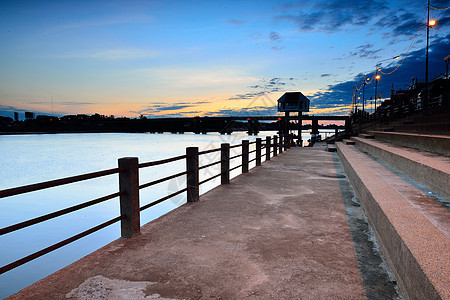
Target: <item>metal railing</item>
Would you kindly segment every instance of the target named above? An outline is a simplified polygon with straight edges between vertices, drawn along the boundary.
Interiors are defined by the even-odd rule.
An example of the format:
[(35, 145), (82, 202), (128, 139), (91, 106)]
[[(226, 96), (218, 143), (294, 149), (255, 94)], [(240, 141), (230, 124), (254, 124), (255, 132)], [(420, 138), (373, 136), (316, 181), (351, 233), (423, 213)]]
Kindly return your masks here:
[[(246, 174), (249, 170), (249, 164), (255, 162), (255, 166), (261, 166), (262, 150), (266, 150), (265, 159), (268, 160), (290, 147), (290, 138), (266, 137), (264, 145), (261, 138), (257, 138), (253, 143), (243, 139), (242, 144), (232, 145), (223, 142), (220, 148), (202, 151), (198, 151), (198, 147), (186, 147), (186, 154), (166, 159), (143, 163), (139, 163), (136, 157), (119, 158), (118, 163), (119, 167), (101, 171), (23, 186), (4, 190), (0, 190), (0, 198), (8, 197), (31, 192), (116, 174), (119, 174), (119, 191), (114, 193), (44, 215), (5, 227), (0, 229), (0, 236), (73, 212), (119, 197), (120, 201), (120, 215), (114, 218), (29, 255), (1, 267), (0, 274), (4, 273), (95, 232), (117, 222), (121, 221), (121, 237), (129, 239), (140, 232), (140, 212), (185, 192), (187, 193), (187, 202), (195, 202), (199, 200), (199, 186), (220, 177), (222, 184), (228, 184), (230, 180), (230, 172), (239, 168)], [(186, 187), (140, 207), (139, 190), (177, 178), (186, 175)], [(143, 184), (139, 185), (139, 169), (161, 165), (181, 160), (186, 160), (186, 171), (181, 172)], [(220, 159), (199, 167), (199, 156), (216, 152), (220, 152)], [(220, 172), (201, 181), (199, 179), (199, 170), (207, 169), (220, 164)], [(230, 161), (241, 157), (241, 164), (230, 169)], [(230, 149), (238, 148), (242, 149), (240, 154), (230, 157)], [(249, 152), (249, 146), (255, 144), (255, 149)], [(250, 161), (249, 156), (254, 153), (254, 157)]]

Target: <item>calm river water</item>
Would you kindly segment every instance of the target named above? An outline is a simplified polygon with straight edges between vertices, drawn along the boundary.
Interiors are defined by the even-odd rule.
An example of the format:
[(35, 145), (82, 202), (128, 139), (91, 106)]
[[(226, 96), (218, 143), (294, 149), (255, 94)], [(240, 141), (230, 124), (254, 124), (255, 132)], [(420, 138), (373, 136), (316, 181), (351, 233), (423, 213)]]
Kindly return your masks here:
[[(185, 154), (185, 147), (196, 146), (200, 150), (219, 148), (221, 143), (240, 144), (243, 139), (255, 140), (257, 136), (249, 136), (244, 133), (234, 133), (230, 136), (211, 133), (206, 135), (186, 134), (162, 134), (93, 133), (87, 134), (0, 135), (0, 190), (35, 183), (117, 167), (117, 159), (123, 157), (138, 157), (140, 162), (147, 162)], [(15, 232), (0, 236), (0, 266), (7, 264), (118, 216), (120, 212), (118, 197), (105, 202)], [(113, 193), (118, 192), (118, 174), (6, 198), (0, 199), (0, 228)], [(10, 271), (0, 275), (0, 299), (5, 297), (62, 268), (114, 240), (120, 236), (120, 223), (110, 226)], [(181, 177), (140, 191), (141, 206), (156, 200), (185, 187), (185, 177)], [(185, 160), (140, 170), (140, 184), (144, 183), (185, 170)], [(184, 193), (142, 212), (141, 225), (146, 223), (179, 206), (187, 201)], [(220, 153), (216, 152), (201, 157), (200, 166), (218, 160)], [(220, 165), (200, 172), (200, 181), (218, 173)], [(201, 186), (201, 194), (220, 184), (220, 177)], [(231, 178), (240, 175), (240, 168), (231, 173)], [(241, 164), (239, 158), (231, 162), (231, 167)], [(274, 132), (263, 132), (260, 137), (277, 134)], [(303, 140), (309, 139), (309, 133), (304, 132)], [(237, 147), (231, 155), (239, 154)]]

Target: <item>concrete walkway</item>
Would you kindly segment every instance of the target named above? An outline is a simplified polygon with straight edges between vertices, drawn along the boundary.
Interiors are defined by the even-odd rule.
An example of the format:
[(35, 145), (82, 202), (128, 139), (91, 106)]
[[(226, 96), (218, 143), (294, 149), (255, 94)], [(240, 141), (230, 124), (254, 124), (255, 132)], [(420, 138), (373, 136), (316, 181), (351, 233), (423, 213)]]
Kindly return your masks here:
[(288, 151), (246, 174), (237, 177), (228, 185), (219, 186), (201, 197), (199, 202), (187, 204), (172, 212), (142, 227), (142, 235), (132, 239), (119, 239), (65, 268), (13, 295), (13, 299), (193, 299), (365, 299), (366, 292), (358, 263), (332, 154), (320, 148), (296, 148)]

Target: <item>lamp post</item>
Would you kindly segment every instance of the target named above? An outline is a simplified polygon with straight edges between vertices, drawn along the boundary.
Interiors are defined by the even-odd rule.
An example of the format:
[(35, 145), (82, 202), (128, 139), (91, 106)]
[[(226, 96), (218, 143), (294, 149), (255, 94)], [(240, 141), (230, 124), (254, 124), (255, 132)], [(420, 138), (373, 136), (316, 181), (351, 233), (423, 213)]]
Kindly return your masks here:
[(375, 78), (376, 82), (375, 80), (375, 116), (376, 118), (377, 105), (376, 107), (377, 93), (377, 84), (380, 79), (380, 74), (379, 76), (378, 71), (382, 70), (379, 67), (380, 63), (384, 61), (399, 59), (400, 57), (401, 56), (396, 56), (394, 57), (381, 60), (376, 63)]
[(365, 119), (365, 92), (366, 78), (364, 74), (363, 80), (364, 80), (363, 84), (363, 88), (362, 103), (362, 118)]
[[(450, 80), (449, 79), (448, 68), (448, 63), (450, 59), (450, 55), (448, 55), (448, 56), (444, 58), (444, 60), (446, 63), (446, 81)], [(444, 89), (446, 90), (446, 103), (448, 103), (449, 95), (448, 88)], [(448, 87), (448, 83), (445, 83), (446, 87)]]
[(446, 79), (449, 79), (448, 68), (448, 64), (450, 59), (450, 55), (448, 55), (448, 56), (444, 58), (444, 60), (446, 63)]
[(375, 101), (374, 104), (375, 106), (374, 111), (375, 117), (376, 119), (377, 104), (376, 106), (377, 102), (376, 104), (377, 100), (377, 84), (380, 78), (380, 75), (376, 74), (375, 77), (375, 99), (374, 97)]
[(428, 51), (429, 45), (429, 29), (430, 27), (434, 27), (436, 25), (436, 21), (434, 20), (430, 20), (430, 0), (428, 0), (427, 11), (427, 36), (426, 55), (426, 61), (425, 88), (425, 92), (424, 107), (425, 109), (428, 105), (428, 63), (429, 49)]

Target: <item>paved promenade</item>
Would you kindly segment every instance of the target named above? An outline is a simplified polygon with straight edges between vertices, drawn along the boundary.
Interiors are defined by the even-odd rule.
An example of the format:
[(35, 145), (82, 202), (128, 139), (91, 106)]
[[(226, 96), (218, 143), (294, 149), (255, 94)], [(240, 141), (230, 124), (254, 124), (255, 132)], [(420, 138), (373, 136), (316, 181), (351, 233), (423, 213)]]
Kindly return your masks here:
[(364, 299), (367, 293), (358, 262), (339, 182), (343, 176), (337, 174), (332, 154), (320, 148), (297, 148), (288, 151), (243, 175), (232, 180), (231, 184), (218, 187), (202, 196), (199, 202), (186, 204), (180, 208), (141, 228), (142, 234), (132, 239), (120, 239), (25, 289), (11, 298), (21, 299), (237, 299)]

